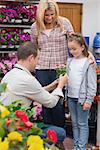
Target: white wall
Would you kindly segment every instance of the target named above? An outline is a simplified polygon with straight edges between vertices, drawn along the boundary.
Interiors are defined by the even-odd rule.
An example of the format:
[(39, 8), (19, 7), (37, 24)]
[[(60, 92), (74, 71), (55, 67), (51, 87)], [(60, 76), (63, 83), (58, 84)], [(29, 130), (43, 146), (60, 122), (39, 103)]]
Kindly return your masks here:
[(55, 0), (58, 2), (64, 2), (67, 3), (65, 2), (70, 3), (83, 3), (84, 0)]
[(82, 33), (85, 35), (90, 37), (90, 45), (91, 47), (93, 43), (93, 39), (96, 33), (96, 32), (100, 32), (100, 1), (98, 0), (89, 0), (88, 2), (84, 2), (83, 7), (83, 12), (82, 27)]
[(96, 32), (100, 32), (100, 0), (57, 0), (57, 2), (73, 3), (83, 3), (83, 8), (82, 23), (82, 32), (84, 36), (89, 36), (90, 38), (90, 47), (92, 47), (93, 43), (93, 39), (96, 33)]

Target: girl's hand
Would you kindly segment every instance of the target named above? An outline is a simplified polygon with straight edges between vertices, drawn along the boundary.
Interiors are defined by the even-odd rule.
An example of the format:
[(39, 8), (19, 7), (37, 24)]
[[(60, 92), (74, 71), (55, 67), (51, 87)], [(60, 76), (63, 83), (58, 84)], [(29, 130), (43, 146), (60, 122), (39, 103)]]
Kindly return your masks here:
[(86, 102), (85, 102), (83, 106), (83, 110), (89, 110), (91, 108), (91, 104), (90, 104)]

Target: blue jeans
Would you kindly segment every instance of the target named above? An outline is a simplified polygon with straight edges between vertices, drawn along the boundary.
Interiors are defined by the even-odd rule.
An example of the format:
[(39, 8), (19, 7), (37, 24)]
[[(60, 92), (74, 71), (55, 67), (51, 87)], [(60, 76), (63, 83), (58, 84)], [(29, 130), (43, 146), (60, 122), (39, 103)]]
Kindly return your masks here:
[[(42, 108), (43, 108), (42, 114), (43, 118), (43, 122), (46, 124), (49, 124), (61, 127), (64, 127), (65, 121), (65, 113), (63, 103), (62, 105), (59, 101), (56, 106), (52, 108), (47, 108), (43, 106)], [(52, 69), (42, 69), (40, 70), (36, 70), (36, 77), (43, 87), (44, 86), (45, 86), (49, 84), (55, 80), (56, 78), (56, 70)], [(58, 116), (60, 117), (57, 117)]]
[(68, 98), (68, 105), (71, 116), (72, 123), (73, 133), (73, 137), (75, 150), (86, 150), (86, 145), (88, 142), (89, 131), (88, 122), (89, 110), (84, 111), (83, 108), (83, 107), (79, 102), (78, 104), (78, 99), (76, 98)]
[(44, 135), (45, 133), (45, 137), (47, 135), (47, 131), (50, 129), (55, 131), (57, 134), (57, 140), (58, 138), (57, 143), (58, 144), (59, 144), (63, 142), (66, 137), (66, 133), (64, 129), (60, 127), (50, 125), (50, 126), (44, 129), (43, 130)]

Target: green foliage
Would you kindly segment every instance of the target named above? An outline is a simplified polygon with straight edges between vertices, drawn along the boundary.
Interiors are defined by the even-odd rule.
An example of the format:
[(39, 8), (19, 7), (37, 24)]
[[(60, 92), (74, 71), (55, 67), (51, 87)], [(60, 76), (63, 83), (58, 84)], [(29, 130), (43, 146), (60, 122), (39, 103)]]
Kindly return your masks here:
[(7, 85), (6, 83), (0, 83), (0, 94), (6, 91)]

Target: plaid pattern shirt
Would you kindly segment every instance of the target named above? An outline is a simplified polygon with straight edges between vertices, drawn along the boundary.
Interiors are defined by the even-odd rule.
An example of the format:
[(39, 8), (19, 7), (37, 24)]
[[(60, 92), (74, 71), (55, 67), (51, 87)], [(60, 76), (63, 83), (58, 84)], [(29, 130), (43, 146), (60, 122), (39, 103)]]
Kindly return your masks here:
[(66, 36), (66, 32), (67, 33), (73, 32), (73, 28), (69, 20), (63, 17), (61, 17), (61, 20), (64, 26), (64, 31), (61, 31), (59, 27), (56, 27), (52, 29), (49, 36), (44, 32), (46, 31), (42, 31), (40, 35), (38, 36), (37, 32), (36, 23), (35, 23), (31, 26), (31, 30), (30, 34), (31, 36), (31, 40), (33, 43), (37, 42), (40, 50), (40, 54), (39, 63), (37, 67), (35, 68), (40, 69), (54, 69), (58, 68), (58, 67), (66, 64), (67, 57), (68, 55), (67, 40), (65, 34)]

